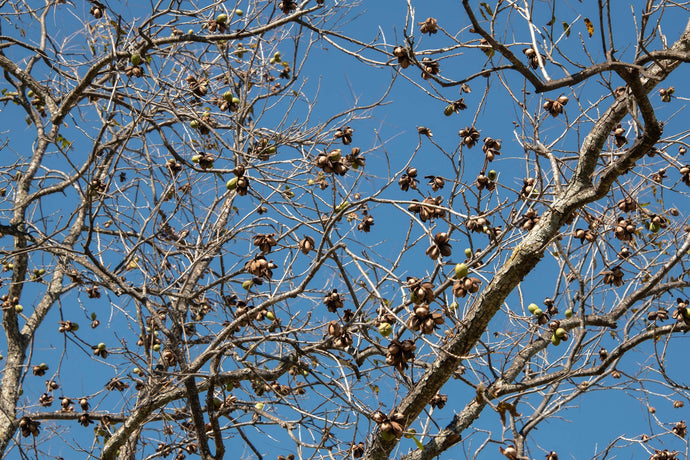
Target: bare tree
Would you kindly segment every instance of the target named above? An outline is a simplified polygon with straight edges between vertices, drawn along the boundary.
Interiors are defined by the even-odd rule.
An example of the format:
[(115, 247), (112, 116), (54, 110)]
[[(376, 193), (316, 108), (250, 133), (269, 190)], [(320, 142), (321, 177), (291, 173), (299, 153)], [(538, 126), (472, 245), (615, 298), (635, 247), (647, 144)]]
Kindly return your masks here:
[[(62, 451), (91, 458), (125, 459), (196, 455), (204, 459), (251, 457), (305, 458), (434, 459), (445, 452), (472, 457), (501, 453), (509, 459), (565, 456), (555, 440), (535, 437), (534, 429), (559, 416), (589, 391), (624, 389), (643, 402), (653, 386), (669, 407), (682, 408), (690, 390), (672, 356), (690, 326), (690, 304), (685, 296), (690, 240), (687, 213), (690, 167), (683, 160), (687, 147), (682, 90), (672, 87), (690, 56), (690, 24), (681, 24), (689, 5), (665, 0), (633, 6), (626, 20), (609, 0), (578, 11), (558, 2), (504, 1), (454, 5), (465, 24), (448, 23), (443, 12), (422, 21), (409, 0), (395, 43), (386, 42), (387, 30), (370, 37), (348, 21), (363, 12), (363, 6), (329, 0), (217, 2), (204, 6), (178, 1), (125, 6), (15, 1), (1, 3), (0, 65), (5, 73), (1, 98), (10, 131), (5, 134), (1, 169), (2, 306), (5, 340), (0, 399), (0, 453), (39, 459)], [(316, 82), (325, 70), (314, 61), (325, 46), (354, 68), (375, 72), (386, 86), (375, 97), (337, 112), (320, 103)], [(410, 152), (393, 157), (370, 121), (402, 86), (407, 98), (437, 103), (438, 117), (411, 118)], [(654, 428), (643, 437), (614, 432), (599, 459), (625, 448), (656, 460), (678, 458), (680, 446), (688, 453), (685, 422), (665, 420), (646, 402)], [(460, 121), (459, 140), (432, 135), (444, 118)], [(496, 128), (496, 118), (513, 112), (513, 132)], [(482, 412), (495, 413), (487, 428), (476, 423)], [(648, 358), (643, 365), (623, 359), (637, 352)]]

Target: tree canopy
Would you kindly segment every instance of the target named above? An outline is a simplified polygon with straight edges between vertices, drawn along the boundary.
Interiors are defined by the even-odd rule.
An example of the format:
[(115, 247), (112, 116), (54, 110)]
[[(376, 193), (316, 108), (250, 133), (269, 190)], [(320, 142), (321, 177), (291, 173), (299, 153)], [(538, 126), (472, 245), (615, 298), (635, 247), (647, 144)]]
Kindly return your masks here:
[[(320, 0), (165, 1), (142, 3), (7, 0), (0, 4), (0, 95), (4, 124), (0, 170), (0, 289), (4, 340), (0, 345), (0, 457), (136, 459), (165, 457), (314, 459), (351, 458), (378, 459), (493, 458), (499, 453), (509, 459), (631, 456), (667, 460), (688, 456), (686, 425), (679, 412), (690, 395), (684, 347), (690, 325), (688, 258), (690, 253), (688, 131), (685, 115), (690, 39), (689, 3), (660, 0), (621, 5), (614, 2), (452, 1), (377, 4)], [(641, 416), (622, 406), (623, 419), (592, 446), (566, 439), (553, 428), (596, 392), (645, 408)], [(590, 417), (606, 418), (606, 408), (596, 407)]]

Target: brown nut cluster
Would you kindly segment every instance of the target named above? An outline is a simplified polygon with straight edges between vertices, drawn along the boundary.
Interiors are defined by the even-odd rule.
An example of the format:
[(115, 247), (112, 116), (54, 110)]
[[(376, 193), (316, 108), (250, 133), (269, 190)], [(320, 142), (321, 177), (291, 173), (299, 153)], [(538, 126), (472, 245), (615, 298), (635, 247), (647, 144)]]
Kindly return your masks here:
[(297, 3), (293, 0), (283, 0), (278, 4), (278, 8), (285, 14), (289, 14), (297, 10)]
[(662, 216), (655, 214), (651, 214), (649, 217), (649, 224), (648, 229), (652, 232), (656, 234), (659, 230), (667, 228), (668, 224), (668, 219)]
[(547, 99), (543, 106), (544, 110), (548, 111), (552, 117), (556, 117), (563, 112), (565, 106), (569, 100), (567, 96), (560, 96), (555, 100)]
[(139, 65), (129, 65), (125, 67), (124, 71), (126, 76), (129, 77), (141, 78), (144, 74), (143, 68)]
[(473, 277), (465, 277), (465, 278), (455, 281), (453, 288), (453, 292), (454, 296), (459, 298), (464, 297), (469, 293), (474, 293), (478, 292), (481, 281), (480, 279)]
[(408, 362), (414, 360), (414, 351), (416, 350), (416, 346), (412, 340), (407, 339), (401, 342), (397, 340), (394, 340), (388, 345), (386, 357), (386, 363), (392, 366), (401, 373), (409, 367)]
[[(216, 19), (210, 19), (207, 23), (207, 27), (210, 33), (216, 33), (214, 32), (224, 33), (227, 31), (227, 27), (226, 20), (228, 19), (220, 21)], [(222, 19), (222, 16), (218, 17)]]
[(270, 391), (272, 391), (276, 394), (284, 396), (290, 395), (292, 393), (292, 389), (289, 386), (280, 384), (276, 381), (274, 381), (269, 384)]
[(263, 278), (267, 280), (271, 279), (273, 274), (272, 270), (278, 267), (272, 260), (268, 262), (263, 255), (259, 255), (254, 258), (246, 263), (244, 269), (248, 272), (257, 277)]
[(479, 233), (484, 233), (484, 228), (490, 225), (490, 223), (485, 217), (481, 216), (470, 216), (466, 224), (467, 229), (472, 232)]
[(40, 431), (39, 427), (41, 423), (33, 420), (29, 417), (25, 416), (20, 418), (19, 423), (19, 427), (21, 431), (23, 437), (27, 437), (32, 434), (35, 437), (39, 435)]
[(587, 230), (579, 228), (574, 231), (574, 237), (580, 240), (581, 243), (584, 243), (584, 241), (593, 242), (596, 240), (596, 235), (590, 228), (586, 229)]
[(315, 241), (313, 237), (309, 236), (304, 236), (302, 240), (299, 243), (299, 248), (302, 253), (306, 255), (311, 251), (315, 249)]
[(340, 348), (347, 348), (353, 343), (353, 339), (351, 334), (348, 330), (343, 328), (338, 322), (334, 320), (329, 322), (326, 327), (327, 331), (327, 335), (334, 337), (333, 342), (333, 346)]
[(422, 222), (426, 222), (428, 220), (433, 220), (437, 218), (444, 218), (447, 212), (439, 207), (443, 201), (443, 197), (439, 196), (435, 198), (429, 197), (425, 198), (420, 204), (417, 200), (411, 200), (414, 202), (408, 206), (408, 211), (419, 214), (419, 217)]
[(47, 116), (46, 108), (44, 99), (39, 96), (38, 94), (34, 94), (31, 100), (31, 103), (34, 107), (40, 114), (40, 115), (44, 117)]
[(616, 225), (614, 229), (614, 234), (616, 238), (622, 241), (632, 241), (635, 234), (636, 228), (635, 224), (629, 219), (626, 219), (620, 216)]
[(447, 403), (448, 399), (447, 395), (446, 395), (438, 393), (434, 395), (430, 401), (430, 404), (432, 407), (442, 409), (445, 405)]
[(393, 314), (388, 312), (384, 307), (379, 307), (377, 314), (377, 318), (374, 321), (374, 325), (377, 327), (384, 323), (391, 324), (391, 325), (396, 323), (396, 318)]
[(536, 184), (536, 178), (524, 178), (522, 187), (520, 192), (520, 196), (522, 199), (526, 199), (535, 195), (537, 191)]
[(192, 162), (198, 164), (201, 169), (205, 170), (213, 168), (215, 158), (210, 154), (204, 152), (200, 152), (191, 158)]
[[(652, 174), (651, 175), (650, 177), (652, 181), (659, 184), (663, 183), (663, 181), (666, 177), (666, 171), (665, 169), (661, 169), (656, 172)], [(653, 149), (649, 151), (652, 153)]]
[(678, 451), (669, 451), (668, 449), (664, 449), (663, 451), (655, 449), (655, 453), (651, 456), (649, 460), (678, 460)]
[(429, 35), (434, 34), (438, 32), (438, 27), (436, 18), (429, 17), (425, 21), (417, 23), (420, 25), (420, 32), (423, 34), (428, 33)]
[(408, 320), (407, 325), (408, 328), (413, 331), (419, 331), (425, 334), (431, 334), (440, 325), (444, 323), (444, 318), (442, 312), (431, 312), (428, 305), (424, 304), (415, 306), (413, 311)]
[(374, 219), (366, 210), (364, 211), (363, 212), (362, 220), (358, 225), (358, 230), (361, 231), (366, 232), (370, 232), (371, 226), (375, 225), (374, 224)]
[(537, 212), (530, 208), (521, 218), (517, 225), (524, 231), (529, 231), (535, 226), (536, 226), (540, 219)]
[(349, 167), (342, 155), (341, 149), (335, 149), (327, 153), (326, 152), (320, 153), (317, 157), (314, 162), (317, 167), (323, 170), (323, 172), (329, 174), (334, 173), (342, 176), (346, 174), (349, 169)]
[(623, 212), (627, 212), (627, 213), (635, 211), (637, 209), (637, 205), (636, 201), (632, 198), (628, 197), (619, 201), (618, 200), (617, 207)]
[(424, 178), (429, 179), (428, 185), (431, 186), (432, 190), (435, 192), (441, 189), (445, 186), (445, 181), (442, 177), (438, 176), (429, 175)]
[(344, 299), (342, 295), (338, 293), (337, 289), (333, 289), (324, 299), (324, 303), (327, 307), (328, 311), (334, 313), (340, 308), (343, 308), (344, 304)]
[(224, 112), (228, 111), (235, 112), (239, 109), (238, 98), (234, 98), (231, 93), (227, 93), (227, 99), (225, 95), (222, 97), (215, 96), (211, 99), (211, 103), (217, 106), (220, 111)]
[(45, 373), (49, 368), (47, 364), (43, 363), (42, 363), (38, 365), (33, 365), (32, 370), (34, 376), (41, 376), (45, 375)]
[(663, 88), (659, 89), (659, 94), (661, 98), (662, 102), (670, 102), (673, 95), (675, 91), (675, 89), (672, 85), (668, 88)]
[(120, 379), (113, 377), (106, 383), (105, 388), (109, 391), (111, 391), (116, 390), (121, 392), (129, 388), (129, 384), (120, 380)]
[(208, 92), (208, 78), (205, 77), (198, 79), (192, 75), (188, 75), (185, 79), (188, 85), (191, 92), (197, 97), (201, 97), (205, 96)]
[(425, 304), (429, 304), (433, 302), (435, 298), (433, 283), (421, 280), (415, 277), (408, 277), (406, 284), (410, 291), (410, 299), (415, 305)]
[(618, 258), (621, 259), (627, 259), (629, 256), (630, 258), (631, 253), (630, 249), (627, 247), (623, 246), (617, 255)]
[(39, 404), (44, 407), (48, 407), (51, 406), (54, 401), (54, 397), (53, 396), (46, 393), (43, 393), (39, 398)]
[(169, 172), (170, 172), (171, 176), (176, 176), (182, 169), (182, 164), (177, 161), (173, 158), (172, 158), (167, 161), (165, 165)]
[(421, 76), (423, 79), (427, 80), (433, 75), (437, 75), (440, 71), (440, 67), (439, 62), (428, 57), (424, 57), (421, 62), (422, 68), (423, 70)]
[(273, 246), (277, 245), (277, 241), (275, 239), (275, 232), (270, 234), (260, 234), (256, 235), (253, 239), (253, 244), (258, 247), (262, 253), (270, 253), (273, 247)]
[(681, 179), (682, 181), (685, 185), (690, 186), (690, 165), (685, 165), (679, 169), (679, 171), (681, 175)]
[(100, 290), (98, 286), (91, 286), (85, 288), (85, 291), (89, 299), (90, 298), (100, 298), (101, 296)]
[(490, 176), (487, 176), (483, 171), (477, 176), (476, 183), (478, 190), (482, 190), (486, 188), (488, 191), (492, 191), (496, 189), (496, 184), (495, 180), (492, 180)]
[(412, 167), (408, 167), (405, 173), (402, 174), (398, 182), (399, 186), (402, 191), (407, 191), (410, 189), (416, 190), (419, 182), (416, 178), (418, 174), (417, 169)]
[(404, 69), (408, 67), (411, 63), (410, 55), (407, 48), (400, 46), (396, 46), (393, 51), (393, 55), (398, 59), (398, 64)]
[(613, 129), (614, 140), (617, 147), (620, 148), (624, 145), (628, 143), (627, 139), (625, 135), (627, 131), (623, 128), (622, 128), (621, 124), (618, 124), (614, 130)]
[(271, 143), (269, 139), (264, 138), (260, 138), (250, 144), (247, 148), (247, 154), (253, 156), (254, 156), (260, 160), (265, 161), (269, 159), (271, 155), (277, 154), (277, 145)]
[(448, 233), (440, 232), (434, 236), (434, 241), (427, 250), (426, 253), (432, 260), (437, 260), (440, 256), (449, 257), (452, 252), (452, 248), (449, 242), (450, 237), (449, 237)]
[(239, 196), (246, 196), (250, 185), (249, 177), (245, 176), (246, 169), (243, 165), (239, 165), (233, 169), (235, 177), (228, 182), (228, 190), (235, 190)]
[(464, 98), (460, 98), (446, 106), (444, 110), (444, 116), (450, 116), (455, 113), (459, 113), (459, 111), (468, 109), (464, 99)]
[(269, 384), (262, 381), (252, 379), (250, 382), (252, 389), (258, 397), (259, 396), (263, 396), (264, 393), (267, 392), (271, 391), (271, 388)]
[(602, 272), (603, 278), (603, 283), (617, 287), (622, 286), (623, 282), (623, 278), (624, 274), (619, 265), (613, 268), (614, 269), (604, 271)]
[(459, 135), (461, 138), (461, 145), (469, 147), (467, 148), (472, 148), (480, 138), (480, 132), (476, 128), (472, 127), (467, 127), (459, 131)]
[(105, 180), (100, 178), (95, 178), (90, 182), (89, 194), (92, 196), (97, 196), (106, 193), (107, 189), (107, 184)]
[(359, 147), (353, 147), (350, 154), (347, 154), (345, 158), (346, 162), (352, 169), (357, 170), (361, 167), (365, 167), (366, 161), (364, 157), (360, 155), (361, 151)]
[(501, 154), (500, 150), (502, 146), (500, 139), (494, 139), (490, 137), (486, 137), (484, 140), (484, 144), (482, 149), (485, 154), (485, 158), (490, 162), (494, 160), (496, 156)]
[(398, 438), (402, 437), (404, 429), (405, 417), (402, 413), (395, 412), (388, 416), (377, 410), (372, 416), (372, 419), (379, 425), (382, 432), (386, 434), (391, 438)]
[(90, 8), (89, 12), (94, 18), (98, 19), (102, 18), (104, 12), (104, 8), (103, 5), (99, 4), (95, 4)]
[(690, 303), (687, 299), (685, 300), (678, 298), (676, 299), (677, 305), (672, 315), (672, 318), (679, 322), (683, 322), (686, 326), (690, 326)]
[(88, 427), (89, 425), (94, 423), (94, 421), (93, 421), (88, 413), (82, 413), (78, 418), (78, 423), (84, 427)]
[[(525, 54), (528, 59), (529, 64), (532, 69), (537, 69), (539, 66), (539, 59), (537, 53), (533, 48), (529, 47), (524, 49), (523, 50), (524, 55)], [(542, 63), (545, 59), (545, 56), (541, 55), (542, 59)]]
[(345, 126), (340, 128), (336, 131), (334, 135), (335, 139), (341, 139), (344, 145), (349, 145), (352, 141), (352, 135), (354, 131), (350, 126)]
[(75, 332), (79, 330), (79, 324), (68, 320), (65, 321), (60, 321), (58, 322), (59, 326), (59, 332), (63, 333), (68, 332)]
[(106, 348), (105, 344), (102, 343), (96, 346), (92, 346), (93, 354), (95, 356), (99, 357), (103, 359), (106, 359), (108, 355), (108, 352)]
[(365, 446), (363, 442), (359, 442), (358, 444), (353, 444), (351, 448), (351, 452), (353, 457), (356, 458), (361, 458), (363, 455), (365, 450)]
[(433, 135), (430, 129), (426, 127), (422, 126), (418, 126), (420, 127), (417, 127), (418, 134), (427, 136), (428, 137), (433, 137)]
[(668, 312), (665, 308), (662, 307), (658, 309), (659, 310), (649, 312), (647, 315), (647, 319), (650, 321), (663, 321), (668, 320), (669, 317)]

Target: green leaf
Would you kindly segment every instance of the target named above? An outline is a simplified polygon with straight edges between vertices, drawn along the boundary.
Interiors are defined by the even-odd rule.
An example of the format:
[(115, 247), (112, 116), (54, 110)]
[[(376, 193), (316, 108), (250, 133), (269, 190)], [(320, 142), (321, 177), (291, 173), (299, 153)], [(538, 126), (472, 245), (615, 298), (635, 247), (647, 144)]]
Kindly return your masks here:
[(64, 138), (61, 134), (58, 134), (56, 138), (56, 142), (59, 142), (63, 150), (69, 149), (71, 147), (72, 143)]
[(570, 26), (566, 21), (562, 22), (563, 28), (567, 38), (570, 34)]
[(424, 447), (422, 442), (415, 436), (416, 437), (413, 437), (415, 443), (420, 450), (423, 450)]
[(545, 26), (552, 26), (554, 25), (556, 20), (555, 16), (552, 16), (551, 20), (545, 24), (547, 25)]

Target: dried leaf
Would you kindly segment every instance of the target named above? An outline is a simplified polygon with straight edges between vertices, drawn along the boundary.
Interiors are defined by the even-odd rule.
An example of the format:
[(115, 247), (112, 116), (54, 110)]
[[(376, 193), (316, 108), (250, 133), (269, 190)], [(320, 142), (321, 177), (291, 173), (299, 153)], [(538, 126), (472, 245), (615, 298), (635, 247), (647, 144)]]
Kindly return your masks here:
[(585, 18), (584, 20), (590, 39), (593, 35), (594, 31), (594, 26), (592, 22), (589, 18)]
[[(488, 15), (488, 16), (492, 17), (494, 14), (491, 8), (488, 3), (484, 2), (483, 1), (480, 5), (486, 12)], [(486, 15), (485, 17), (483, 12), (482, 15), (486, 20)], [(481, 8), (480, 11), (481, 13)]]
[(505, 426), (506, 422), (506, 412), (510, 413), (513, 418), (520, 416), (513, 404), (503, 401), (497, 405), (496, 410), (499, 413), (502, 425)]

